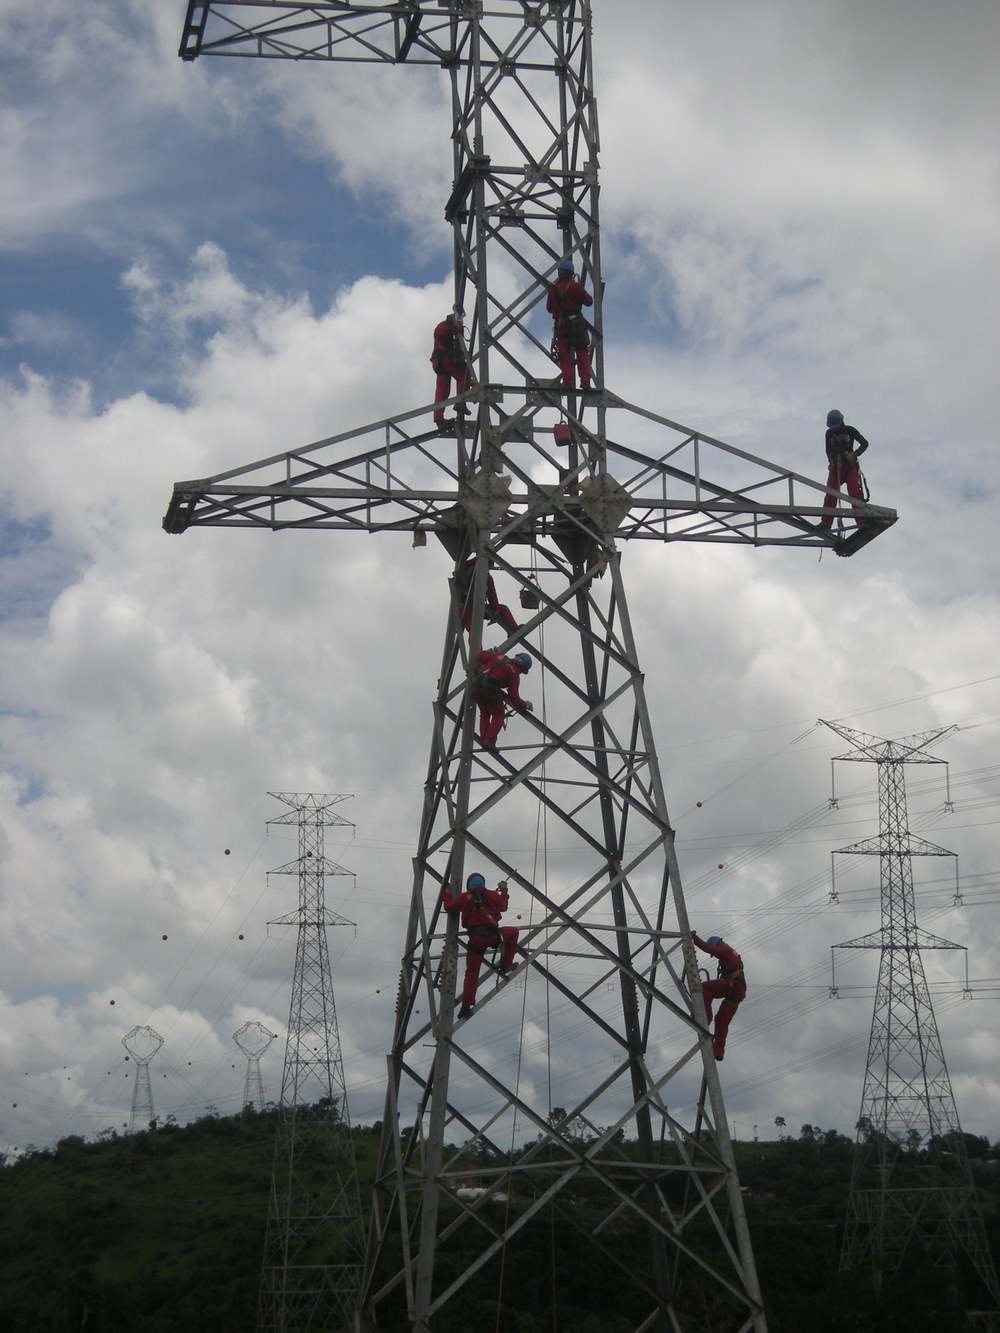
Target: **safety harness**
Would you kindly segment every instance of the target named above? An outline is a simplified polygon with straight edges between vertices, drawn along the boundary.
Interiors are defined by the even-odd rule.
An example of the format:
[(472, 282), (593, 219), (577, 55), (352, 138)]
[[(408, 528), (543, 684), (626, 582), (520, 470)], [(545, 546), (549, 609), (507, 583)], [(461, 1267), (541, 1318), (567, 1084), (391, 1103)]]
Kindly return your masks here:
[(453, 324), (446, 333), (436, 338), (431, 358), (432, 367), (436, 373), (448, 373), (448, 362), (460, 370), (465, 368), (466, 364), (465, 350), (457, 329)]
[(492, 660), (485, 664), (472, 678), (472, 690), (476, 697), (485, 702), (490, 702), (502, 698), (504, 691), (500, 684), (493, 678), (492, 673), (496, 668), (507, 663), (509, 659), (500, 654), (493, 654)]
[(560, 310), (555, 320), (555, 333), (557, 337), (561, 334), (567, 338), (573, 348), (579, 350), (589, 345), (588, 324), (580, 309), (569, 304), (569, 293), (556, 284), (551, 287)]
[(846, 455), (852, 452), (853, 438), (846, 432), (837, 432), (831, 438), (831, 443), (834, 447), (834, 454), (830, 461), (831, 469), (835, 476), (838, 490), (844, 483), (852, 467), (857, 473), (861, 497), (864, 502), (868, 502), (870, 494), (866, 478), (856, 457), (853, 464), (847, 463)]
[(747, 990), (744, 967), (740, 958), (740, 966), (727, 972), (720, 961), (717, 970), (717, 977), (726, 983), (726, 998), (737, 998), (735, 991), (741, 990), (738, 999), (742, 999)]
[(494, 916), (484, 890), (478, 889), (471, 892), (473, 910), (488, 913), (490, 920), (465, 926), (469, 936), (499, 938), (499, 931), (498, 926), (499, 916)]

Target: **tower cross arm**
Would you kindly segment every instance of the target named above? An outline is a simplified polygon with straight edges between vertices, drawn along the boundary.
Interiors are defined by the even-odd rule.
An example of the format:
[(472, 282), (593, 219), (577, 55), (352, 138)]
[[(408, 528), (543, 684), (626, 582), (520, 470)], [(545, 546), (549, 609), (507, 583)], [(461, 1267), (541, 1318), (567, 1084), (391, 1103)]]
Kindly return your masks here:
[(909, 931), (903, 933), (897, 942), (888, 930), (881, 930), (844, 942), (830, 946), (835, 949), (925, 949), (965, 950), (966, 946), (936, 936), (914, 925)]
[(404, 61), (438, 64), (454, 49), (454, 18), (466, 9), (465, 0), (443, 5), (437, 0), (397, 0), (393, 3), (365, 3), (361, 0), (313, 0), (307, 4), (286, 0), (188, 0), (179, 52), (182, 59), (190, 61), (202, 55), (238, 56), (276, 59), (394, 63)]
[(853, 729), (833, 721), (818, 719), (819, 723), (829, 728), (856, 747), (854, 751), (834, 758), (839, 761), (862, 761), (942, 764), (948, 761), (925, 752), (927, 748), (939, 740), (957, 730), (957, 725), (953, 724), (925, 732), (894, 740), (888, 740)]
[[(897, 521), (894, 510), (865, 506), (866, 522), (841, 537), (817, 527), (827, 493), (822, 483), (605, 394), (608, 409), (621, 410), (625, 418), (615, 436), (593, 433), (580, 419), (572, 418), (581, 460), (570, 474), (544, 413), (560, 404), (556, 396), (492, 385), (476, 389), (481, 411), (453, 443), (424, 428), (428, 408), (411, 411), (204, 479), (176, 483), (163, 523), (166, 532), (181, 533), (194, 526), (445, 532), (454, 530), (464, 508), (475, 519), (485, 477), (503, 478), (508, 489), (498, 510), (504, 531), (522, 540), (543, 534), (560, 521), (581, 519), (601, 538), (832, 547), (849, 555)], [(648, 451), (619, 442), (622, 433), (637, 434), (637, 418), (652, 447)], [(379, 442), (361, 452), (348, 451), (347, 445), (375, 438)], [(538, 481), (540, 461), (561, 484)], [(501, 412), (499, 402), (513, 399), (514, 412)]]
[(835, 850), (837, 855), (932, 856), (955, 856), (954, 852), (908, 833), (898, 831), (892, 834), (882, 834)]
[(268, 824), (301, 824), (303, 810), (312, 817), (312, 823), (332, 824), (353, 827), (351, 822), (332, 812), (332, 806), (352, 798), (350, 794), (322, 794), (279, 792), (268, 792), (269, 795), (291, 807), (289, 811), (268, 821)]

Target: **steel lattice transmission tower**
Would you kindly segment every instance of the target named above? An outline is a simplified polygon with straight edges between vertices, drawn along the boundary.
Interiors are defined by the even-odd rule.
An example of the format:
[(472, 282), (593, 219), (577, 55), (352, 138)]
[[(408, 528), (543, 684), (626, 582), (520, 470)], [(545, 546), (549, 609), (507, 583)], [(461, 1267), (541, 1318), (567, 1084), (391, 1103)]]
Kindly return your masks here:
[(150, 1027), (136, 1025), (122, 1039), (122, 1043), (135, 1063), (135, 1077), (128, 1130), (129, 1134), (135, 1132), (137, 1121), (141, 1128), (152, 1128), (155, 1116), (150, 1080), (149, 1065), (163, 1043), (163, 1037)]
[(928, 1260), (957, 1274), (964, 1263), (972, 1268), (967, 1306), (992, 1305), (992, 1310), (975, 1310), (976, 1327), (1000, 1331), (1000, 1294), (921, 957), (923, 949), (956, 949), (964, 947), (932, 935), (918, 927), (912, 871), (913, 856), (949, 856), (954, 854), (909, 833), (904, 765), (945, 763), (928, 749), (955, 728), (947, 727), (897, 740), (885, 740), (830, 722), (824, 723), (855, 748), (836, 760), (876, 763), (878, 772), (879, 835), (838, 850), (839, 854), (879, 857), (882, 925), (878, 931), (833, 947), (841, 949), (879, 949), (880, 958), (841, 1261), (844, 1271), (870, 1260), (876, 1288), (900, 1271), (905, 1258), (912, 1266)]
[[(788, 546), (850, 555), (895, 522), (895, 512), (870, 505), (845, 537), (817, 532), (824, 486), (623, 400), (605, 386), (596, 112), (590, 0), (403, 0), (391, 3), (190, 0), (180, 54), (319, 61), (419, 67), (448, 80), (452, 187), (443, 205), (455, 252), (454, 306), (465, 310), (473, 381), (451, 439), (430, 428), (431, 403), (211, 478), (177, 483), (163, 525), (171, 534), (202, 526), (410, 533), (416, 546), (436, 536), (457, 568), (476, 556), (468, 640), (442, 585), (442, 654), (404, 948), (362, 1299), (366, 1322), (427, 1333), (438, 1311), (498, 1283), (506, 1254), (552, 1226), (627, 1296), (626, 1317), (645, 1333), (703, 1328), (709, 1303), (718, 1333), (766, 1329), (717, 1069), (705, 1030), (689, 926), (619, 559), (625, 540)], [(506, 876), (521, 910), (523, 965), (504, 987), (482, 986), (474, 1018), (461, 1022), (453, 999), (459, 928), (439, 909), (443, 883), (460, 884), (471, 869)], [(538, 663), (530, 680), (537, 703), (490, 753), (478, 748), (467, 681), (480, 646), (515, 647), (483, 621), (489, 567), (520, 590), (530, 615), (516, 636)], [(571, 256), (594, 296), (596, 391), (584, 396), (554, 384), (545, 288), (562, 256)], [(511, 851), (544, 821), (550, 850), (544, 877), (518, 870)], [(459, 1199), (471, 1142), (486, 1192)]]
[(325, 907), (325, 876), (350, 873), (324, 856), (324, 827), (351, 825), (331, 809), (348, 796), (269, 792), (291, 809), (268, 823), (272, 825), (297, 825), (299, 858), (268, 873), (298, 877), (299, 901), (297, 910), (269, 924), (297, 926), (297, 941), (262, 1274), (258, 1326), (265, 1333), (303, 1333), (307, 1330), (348, 1330), (355, 1326), (364, 1246), (362, 1214), (326, 930), (328, 926), (351, 924)]
[(264, 1106), (264, 1088), (260, 1065), (261, 1058), (277, 1034), (271, 1032), (261, 1023), (248, 1021), (233, 1034), (233, 1039), (246, 1057), (247, 1065), (242, 1106), (245, 1111), (252, 1108), (260, 1112)]

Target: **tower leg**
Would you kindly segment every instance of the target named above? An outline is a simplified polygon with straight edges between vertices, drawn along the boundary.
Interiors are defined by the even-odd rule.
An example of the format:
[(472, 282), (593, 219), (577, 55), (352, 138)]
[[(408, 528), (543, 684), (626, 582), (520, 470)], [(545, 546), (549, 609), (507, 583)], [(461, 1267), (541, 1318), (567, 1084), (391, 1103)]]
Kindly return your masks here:
[[(522, 687), (536, 701), (533, 713), (515, 713), (496, 751), (483, 752), (475, 743), (466, 669), (483, 630), (474, 620), (469, 644), (456, 616), (448, 618), (403, 961), (363, 1295), (366, 1317), (391, 1325), (403, 1314), (420, 1333), (469, 1288), (512, 1310), (541, 1297), (505, 1276), (505, 1256), (544, 1243), (551, 1232), (570, 1237), (575, 1256), (596, 1283), (578, 1299), (596, 1310), (621, 1283), (613, 1314), (650, 1333), (679, 1333), (696, 1328), (709, 1285), (732, 1294), (719, 1333), (766, 1329), (716, 1064), (710, 1052), (687, 913), (616, 552), (597, 537), (571, 534), (563, 547), (546, 545), (534, 558), (561, 577), (526, 642), (534, 664)], [(458, 1024), (458, 923), (441, 910), (441, 888), (473, 871), (508, 881), (523, 954), (514, 983), (480, 990), (474, 1015)], [(542, 817), (548, 825), (548, 872), (534, 877), (518, 868), (513, 851)], [(720, 1253), (713, 1240), (721, 1231), (730, 1239)], [(687, 1122), (676, 1107), (699, 1105)], [(488, 550), (502, 570), (505, 552)]]

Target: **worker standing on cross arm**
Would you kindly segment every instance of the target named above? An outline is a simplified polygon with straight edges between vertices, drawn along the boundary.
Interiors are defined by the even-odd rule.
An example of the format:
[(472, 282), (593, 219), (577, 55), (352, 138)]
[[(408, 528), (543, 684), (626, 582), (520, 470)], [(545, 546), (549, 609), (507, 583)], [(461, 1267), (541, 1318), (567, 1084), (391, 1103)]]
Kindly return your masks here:
[[(858, 459), (868, 448), (868, 441), (852, 426), (845, 423), (843, 413), (835, 408), (828, 413), (825, 447), (829, 468), (827, 487), (838, 492), (842, 486), (846, 487), (849, 497), (859, 503), (864, 503)], [(820, 529), (831, 529), (833, 521), (833, 513), (824, 514), (819, 523)], [(838, 496), (826, 495), (823, 504), (824, 509), (833, 510), (838, 503)]]

